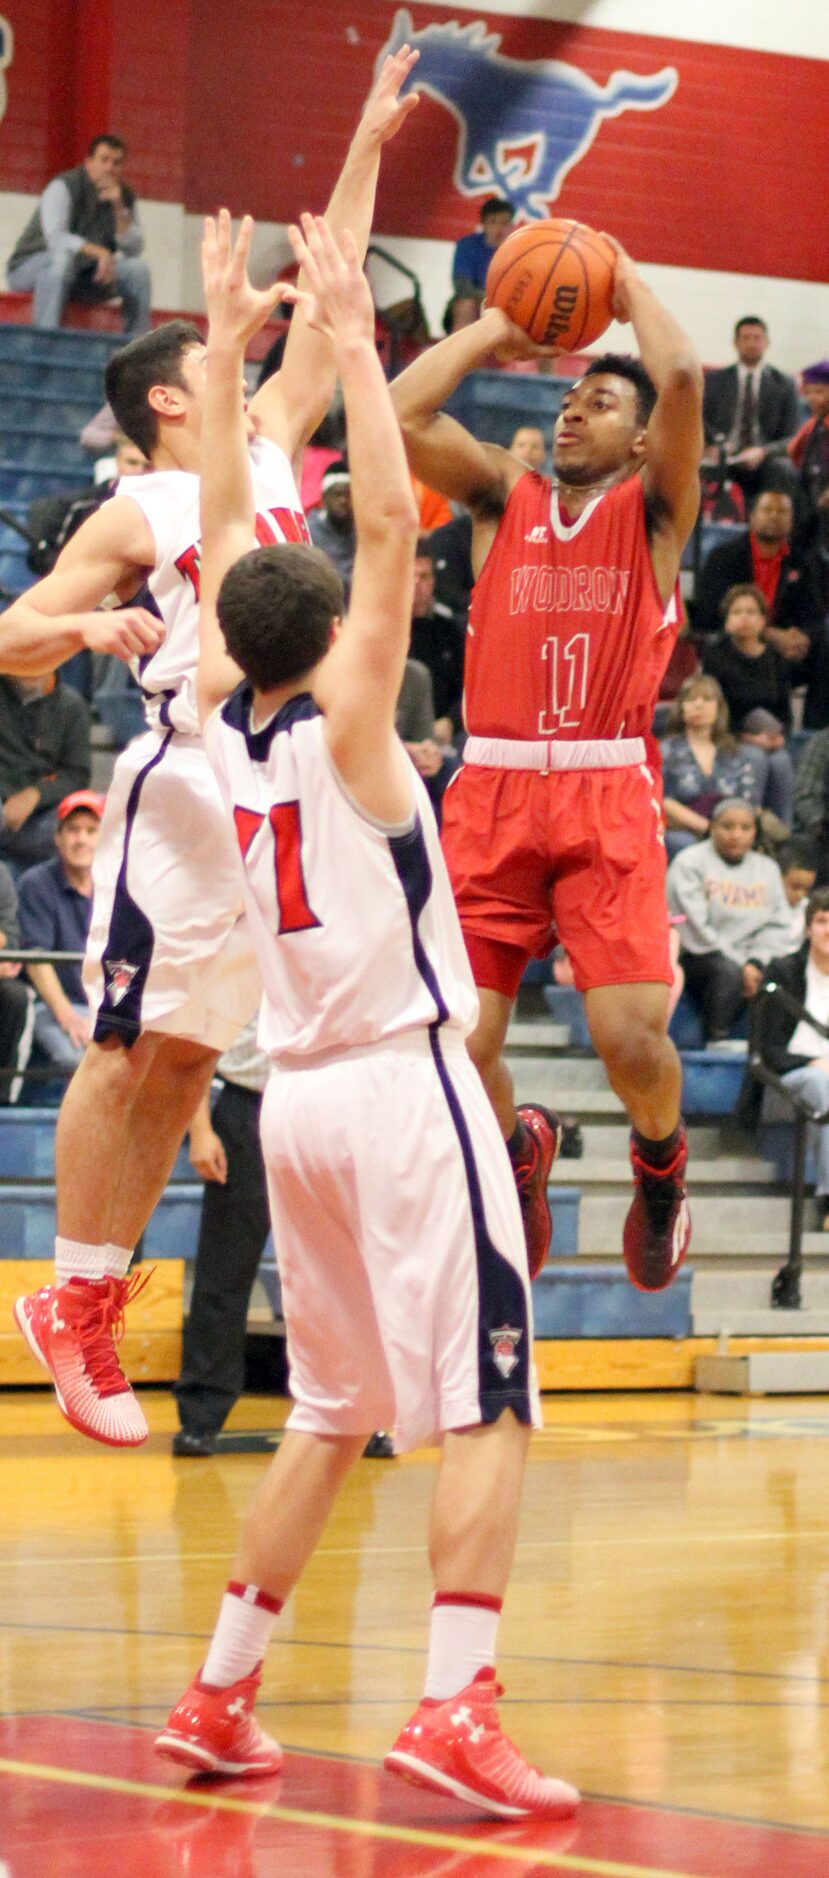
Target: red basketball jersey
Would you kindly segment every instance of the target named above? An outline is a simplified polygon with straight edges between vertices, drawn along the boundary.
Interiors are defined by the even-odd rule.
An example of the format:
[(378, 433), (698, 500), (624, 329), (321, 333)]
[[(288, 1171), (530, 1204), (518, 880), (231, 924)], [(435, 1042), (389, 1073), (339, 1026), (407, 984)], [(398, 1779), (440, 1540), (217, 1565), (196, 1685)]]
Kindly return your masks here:
[(650, 729), (661, 680), (678, 631), (678, 609), (673, 598), (666, 609), (657, 588), (647, 540), (643, 486), (636, 475), (596, 496), (572, 525), (562, 520), (557, 493), (548, 479), (531, 472), (522, 476), (512, 491), (471, 600), (465, 662), (465, 721), (470, 734), (515, 739), (595, 740), (646, 735)]

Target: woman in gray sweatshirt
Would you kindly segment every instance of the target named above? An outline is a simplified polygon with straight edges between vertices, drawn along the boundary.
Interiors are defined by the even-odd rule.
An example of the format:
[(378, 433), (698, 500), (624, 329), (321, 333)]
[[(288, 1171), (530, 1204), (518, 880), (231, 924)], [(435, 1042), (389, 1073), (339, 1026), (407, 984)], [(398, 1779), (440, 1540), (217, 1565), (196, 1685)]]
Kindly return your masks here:
[(709, 838), (677, 855), (667, 873), (667, 892), (671, 914), (685, 916), (680, 929), (681, 957), (688, 989), (702, 1008), (707, 1043), (717, 1043), (729, 1037), (746, 1004), (756, 993), (767, 961), (785, 952), (789, 943), (790, 913), (777, 862), (753, 851), (757, 829), (754, 811), (743, 801), (728, 797), (714, 808)]

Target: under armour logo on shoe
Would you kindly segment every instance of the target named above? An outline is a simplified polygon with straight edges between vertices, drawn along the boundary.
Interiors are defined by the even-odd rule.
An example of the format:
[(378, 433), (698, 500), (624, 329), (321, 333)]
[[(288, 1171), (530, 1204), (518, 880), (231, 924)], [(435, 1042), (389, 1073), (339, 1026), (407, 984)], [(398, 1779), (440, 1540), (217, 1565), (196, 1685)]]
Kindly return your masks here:
[(229, 1717), (236, 1717), (245, 1714), (245, 1703), (243, 1697), (237, 1697), (233, 1703), (228, 1704), (226, 1712)]
[(457, 1727), (465, 1723), (470, 1725), (472, 1721), (472, 1713), (468, 1706), (464, 1705), (455, 1711), (450, 1718), (452, 1725)]

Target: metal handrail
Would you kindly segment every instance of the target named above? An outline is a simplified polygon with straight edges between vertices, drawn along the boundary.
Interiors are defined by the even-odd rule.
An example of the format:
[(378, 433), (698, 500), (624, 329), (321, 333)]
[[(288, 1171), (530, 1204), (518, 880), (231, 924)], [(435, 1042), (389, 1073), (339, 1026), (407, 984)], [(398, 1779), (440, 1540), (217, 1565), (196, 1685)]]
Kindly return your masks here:
[(820, 1112), (789, 1086), (764, 1060), (763, 1049), (767, 1012), (772, 998), (777, 998), (787, 1012), (798, 1021), (807, 1021), (815, 1031), (829, 1040), (829, 1028), (817, 1019), (784, 987), (769, 979), (761, 984), (750, 1008), (748, 1067), (755, 1080), (775, 1090), (792, 1112), (794, 1123), (794, 1150), (788, 1256), (771, 1283), (771, 1303), (774, 1308), (801, 1308), (802, 1246), (803, 1222), (805, 1203), (805, 1169), (809, 1126), (829, 1124), (829, 1109)]

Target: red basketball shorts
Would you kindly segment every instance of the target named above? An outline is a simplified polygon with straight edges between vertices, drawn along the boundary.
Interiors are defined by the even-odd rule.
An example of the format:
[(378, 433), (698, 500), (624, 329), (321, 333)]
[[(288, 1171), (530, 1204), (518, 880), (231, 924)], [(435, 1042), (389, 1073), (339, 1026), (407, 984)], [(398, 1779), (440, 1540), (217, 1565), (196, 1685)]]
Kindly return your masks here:
[(558, 942), (566, 949), (579, 991), (605, 985), (672, 981), (669, 953), (660, 780), (645, 763), (611, 769), (543, 771), (493, 768), (469, 764), (460, 770), (445, 794), (443, 809), (443, 847), (476, 984), (514, 997), (529, 958), (546, 956)]

